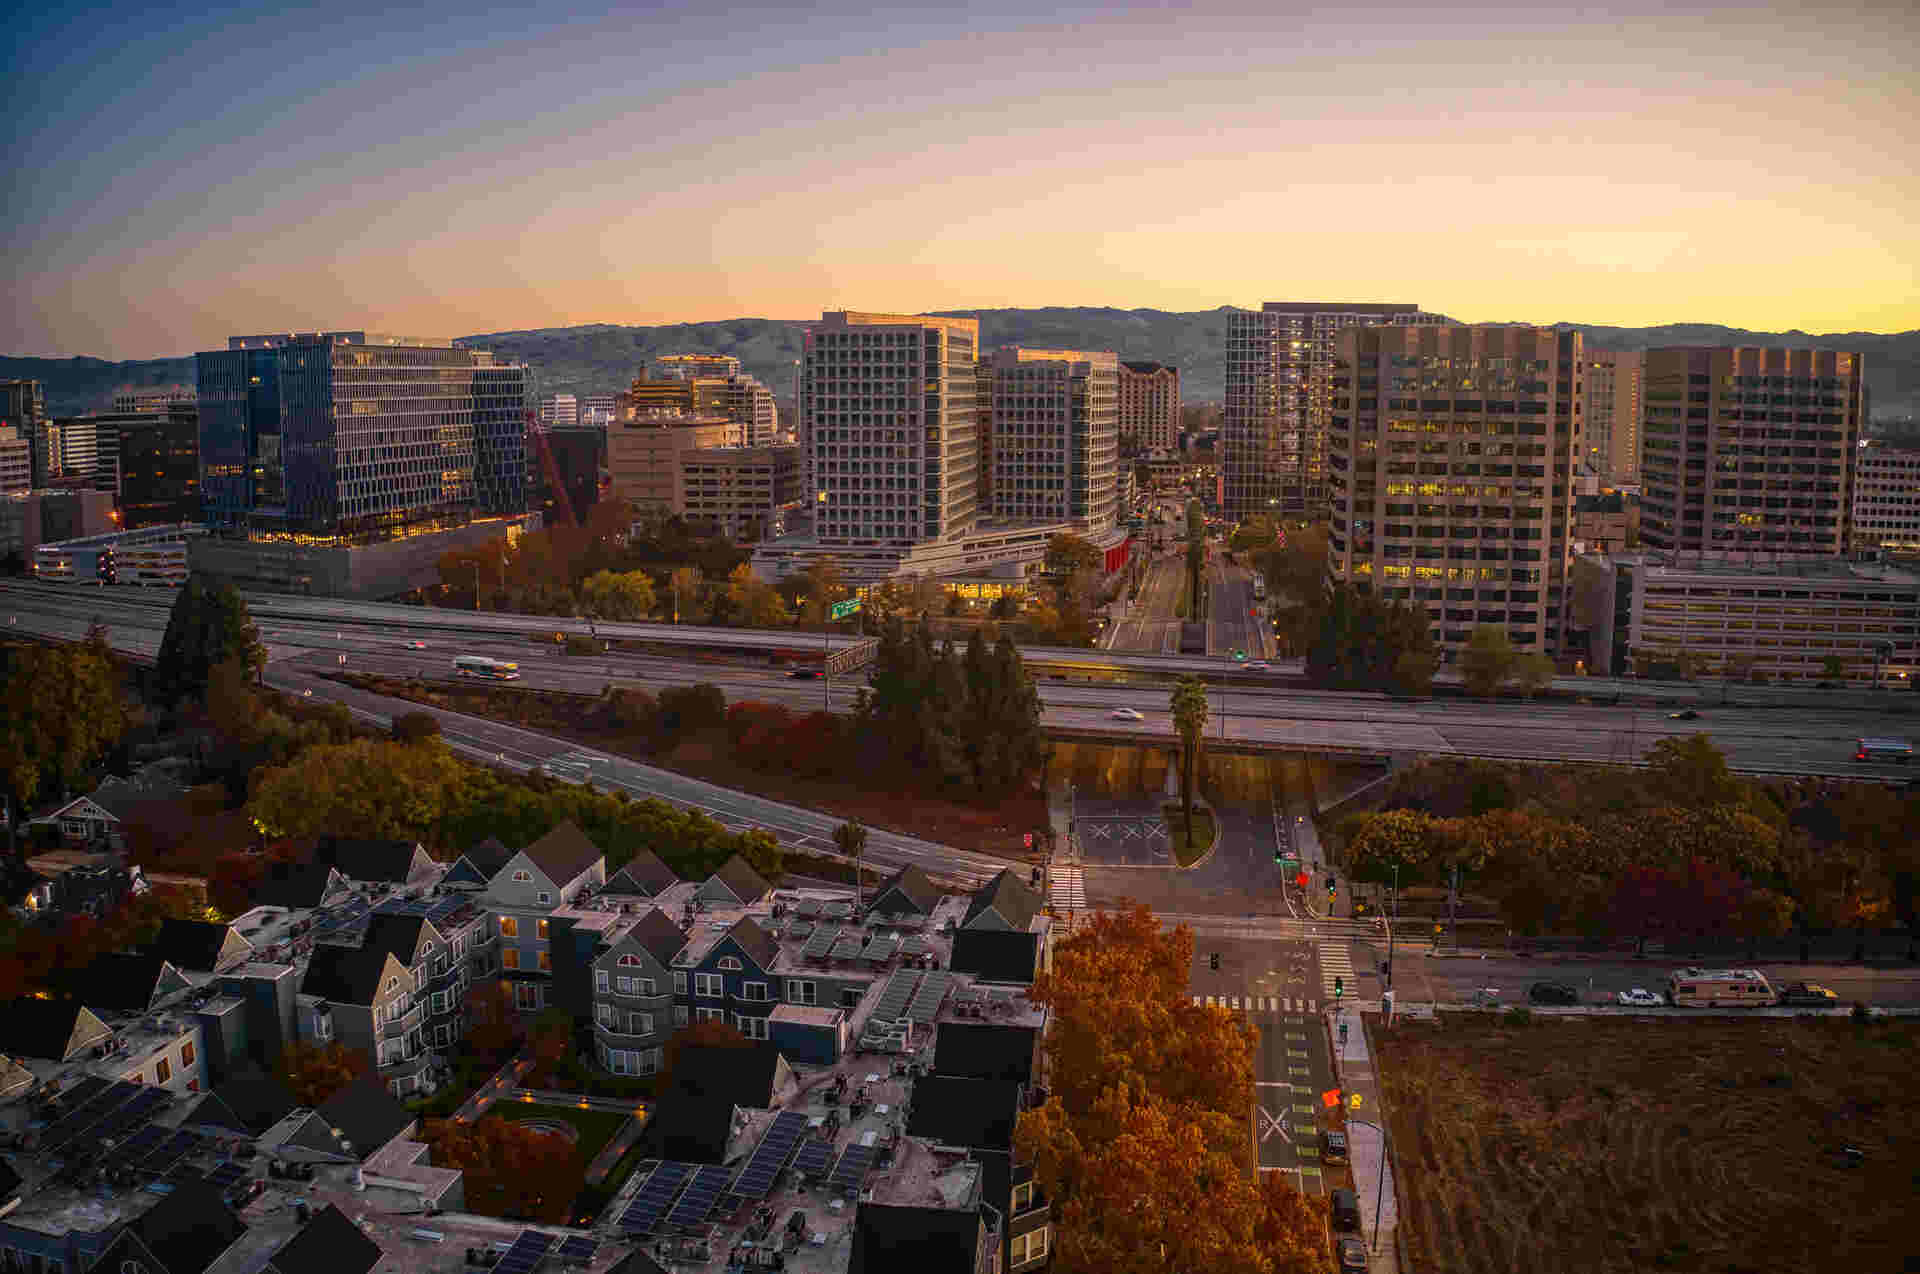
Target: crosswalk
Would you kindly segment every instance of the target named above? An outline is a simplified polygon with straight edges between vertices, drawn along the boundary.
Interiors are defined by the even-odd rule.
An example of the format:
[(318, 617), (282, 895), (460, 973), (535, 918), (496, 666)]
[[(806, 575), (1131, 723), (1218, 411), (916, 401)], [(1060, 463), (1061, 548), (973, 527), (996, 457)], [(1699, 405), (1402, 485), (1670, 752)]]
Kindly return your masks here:
[(1056, 865), (1049, 869), (1050, 904), (1057, 911), (1085, 911), (1087, 907), (1083, 867)]
[(1318, 1001), (1303, 997), (1281, 996), (1211, 996), (1191, 995), (1194, 1006), (1217, 1007), (1233, 1012), (1318, 1013)]
[(1319, 948), (1324, 993), (1330, 999), (1334, 998), (1336, 977), (1345, 981), (1348, 999), (1357, 995), (1355, 971), (1352, 963), (1350, 943), (1343, 941), (1320, 941)]

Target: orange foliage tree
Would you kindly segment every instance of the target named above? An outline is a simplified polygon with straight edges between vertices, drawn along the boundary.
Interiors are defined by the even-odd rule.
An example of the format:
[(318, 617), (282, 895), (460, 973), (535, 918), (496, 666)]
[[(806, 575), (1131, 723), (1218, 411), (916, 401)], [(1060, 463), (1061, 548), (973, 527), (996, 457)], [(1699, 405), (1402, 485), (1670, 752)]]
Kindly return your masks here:
[(536, 1131), (496, 1116), (465, 1124), (449, 1120), (428, 1120), (423, 1131), (435, 1166), (462, 1170), (466, 1207), (475, 1213), (520, 1218), (552, 1225), (571, 1220), (571, 1205), (584, 1184), (584, 1163), (574, 1143), (561, 1136)]
[(276, 1075), (300, 1105), (310, 1108), (317, 1107), (370, 1069), (368, 1056), (362, 1051), (350, 1049), (338, 1041), (322, 1045), (296, 1041), (284, 1050), (276, 1066)]

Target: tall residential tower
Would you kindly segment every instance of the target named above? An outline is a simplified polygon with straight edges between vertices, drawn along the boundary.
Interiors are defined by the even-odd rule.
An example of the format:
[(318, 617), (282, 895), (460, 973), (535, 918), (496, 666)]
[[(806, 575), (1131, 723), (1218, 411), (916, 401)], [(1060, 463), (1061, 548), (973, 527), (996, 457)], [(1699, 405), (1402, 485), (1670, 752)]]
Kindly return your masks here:
[(1177, 368), (1156, 362), (1133, 361), (1120, 363), (1118, 375), (1118, 428), (1121, 439), (1135, 454), (1156, 449), (1171, 451), (1176, 447), (1181, 425), (1180, 375)]
[(1114, 528), (1118, 501), (1118, 360), (1115, 353), (1004, 347), (995, 351), (991, 361), (992, 512), (997, 516), (1072, 524), (1081, 535), (1098, 536)]
[(1640, 351), (1588, 350), (1585, 372), (1584, 458), (1604, 482), (1611, 484), (1632, 483), (1638, 481), (1642, 398), (1643, 355)]

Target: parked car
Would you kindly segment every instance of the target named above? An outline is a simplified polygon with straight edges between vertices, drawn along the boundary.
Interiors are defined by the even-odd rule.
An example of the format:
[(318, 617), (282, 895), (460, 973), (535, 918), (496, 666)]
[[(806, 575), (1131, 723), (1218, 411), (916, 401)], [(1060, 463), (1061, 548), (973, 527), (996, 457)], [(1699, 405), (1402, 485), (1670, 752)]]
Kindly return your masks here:
[(1665, 1002), (1660, 995), (1644, 988), (1636, 988), (1618, 993), (1618, 1001), (1622, 1006), (1662, 1008)]
[(1252, 671), (1266, 671), (1270, 670), (1270, 665), (1267, 661), (1261, 660), (1256, 660), (1245, 664), (1246, 669)]
[(1348, 1237), (1340, 1239), (1337, 1246), (1338, 1266), (1339, 1274), (1366, 1274), (1369, 1268), (1366, 1246), (1360, 1239)]
[(1360, 1227), (1360, 1215), (1357, 1194), (1352, 1189), (1334, 1189), (1330, 1195), (1330, 1208), (1332, 1223), (1336, 1229), (1348, 1231), (1358, 1231)]
[(1570, 985), (1563, 983), (1542, 981), (1534, 983), (1529, 987), (1528, 995), (1531, 1003), (1543, 1005), (1579, 1005), (1580, 995), (1577, 989)]
[(1669, 720), (1691, 721), (1699, 719), (1700, 714), (1695, 710), (1689, 709), (1668, 713)]
[(795, 668), (788, 673), (789, 677), (793, 679), (817, 679), (821, 676), (818, 670), (810, 668)]
[(1802, 1006), (1829, 1007), (1837, 1004), (1838, 996), (1834, 991), (1821, 985), (1802, 982), (1796, 982), (1782, 987), (1777, 1002), (1784, 1006)]
[(1109, 714), (1109, 719), (1134, 722), (1140, 722), (1144, 720), (1143, 714), (1136, 710), (1122, 707), (1111, 710)]
[(1326, 1163), (1333, 1164), (1345, 1163), (1348, 1159), (1348, 1141), (1346, 1133), (1342, 1130), (1331, 1129), (1321, 1132), (1322, 1158)]
[(419, 650), (423, 650), (427, 648), (427, 643), (421, 640), (412, 640), (407, 643), (409, 649)]

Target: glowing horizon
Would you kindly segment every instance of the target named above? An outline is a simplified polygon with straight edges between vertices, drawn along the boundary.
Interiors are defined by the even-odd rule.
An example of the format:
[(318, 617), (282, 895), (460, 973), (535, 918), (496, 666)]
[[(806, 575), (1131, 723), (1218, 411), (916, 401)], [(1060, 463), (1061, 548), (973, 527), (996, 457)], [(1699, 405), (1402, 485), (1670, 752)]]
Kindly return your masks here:
[(804, 322), (832, 308), (918, 312), (1065, 305), (1195, 311), (1297, 298), (1409, 300), (1464, 321), (1650, 326), (1680, 322), (1816, 334), (1920, 330), (1920, 175), (1912, 171), (1920, 82), (1905, 63), (1920, 34), (1912, 6), (1864, 0), (1821, 8), (1620, 4), (1604, 22), (1536, 6), (1325, 8), (1300, 2), (1068, 7), (1042, 18), (999, 0), (956, 11), (642, 5), (611, 16), (584, 10), (391, 11), (351, 2), (322, 10), (65, 7), (22, 17), (6, 88), (15, 192), (3, 238), (15, 271), (0, 353), (149, 358), (222, 347), (232, 333), (343, 328), (469, 334), (605, 323), (658, 324), (766, 316)]

